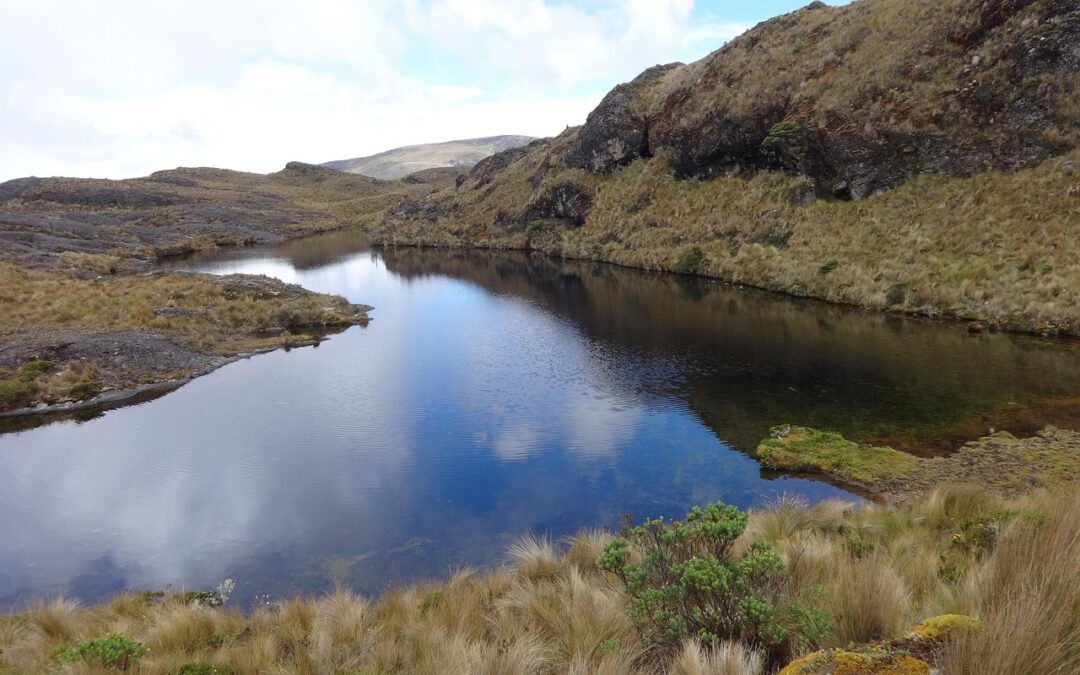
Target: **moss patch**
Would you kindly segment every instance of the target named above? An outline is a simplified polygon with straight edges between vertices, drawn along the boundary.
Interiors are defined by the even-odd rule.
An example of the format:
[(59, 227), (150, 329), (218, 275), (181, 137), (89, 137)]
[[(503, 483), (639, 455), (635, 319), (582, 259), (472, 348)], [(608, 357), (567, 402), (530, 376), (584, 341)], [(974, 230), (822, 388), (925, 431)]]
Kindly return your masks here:
[(981, 620), (975, 617), (955, 614), (947, 614), (929, 618), (911, 629), (910, 636), (929, 641), (938, 642), (951, 640), (961, 634), (980, 630), (983, 624)]
[(888, 447), (878, 447), (852, 442), (839, 434), (800, 427), (778, 427), (772, 437), (761, 442), (757, 449), (757, 456), (763, 467), (774, 470), (822, 474), (839, 483), (857, 486), (879, 496), (895, 498), (924, 492), (934, 486), (952, 483), (974, 483), (1005, 495), (1019, 494), (1035, 487), (1053, 487), (1076, 481), (1080, 476), (1080, 432), (1048, 426), (1032, 437), (1020, 439), (1006, 432), (998, 432), (968, 443), (947, 457), (918, 458)]
[(773, 437), (763, 441), (757, 448), (757, 456), (765, 468), (783, 471), (805, 471), (823, 473), (860, 485), (871, 486), (883, 480), (909, 476), (918, 469), (918, 459), (912, 456), (887, 447), (877, 447), (853, 442), (836, 433), (820, 431), (803, 427), (786, 427), (774, 429)]
[(829, 650), (810, 654), (794, 661), (781, 670), (778, 675), (929, 675), (931, 668), (927, 662), (907, 655), (896, 655), (885, 652), (856, 652), (840, 650)]

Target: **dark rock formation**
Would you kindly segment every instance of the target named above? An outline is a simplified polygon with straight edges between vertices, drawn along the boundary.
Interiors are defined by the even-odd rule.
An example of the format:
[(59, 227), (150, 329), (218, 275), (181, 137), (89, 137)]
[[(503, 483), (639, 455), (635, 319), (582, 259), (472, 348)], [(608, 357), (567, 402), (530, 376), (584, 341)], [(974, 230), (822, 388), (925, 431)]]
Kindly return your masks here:
[(564, 219), (574, 226), (581, 226), (585, 221), (593, 201), (593, 193), (588, 188), (572, 181), (566, 180), (554, 183), (541, 192), (526, 214), (526, 220), (538, 218), (543, 219)]
[(575, 142), (566, 154), (565, 160), (568, 166), (599, 172), (608, 172), (637, 158), (652, 156), (649, 134), (650, 116), (644, 98), (651, 86), (656, 84), (665, 74), (684, 64), (672, 63), (647, 69), (630, 82), (616, 86), (589, 115)]
[[(567, 165), (603, 174), (634, 160), (663, 152), (677, 177), (709, 179), (739, 169), (777, 169), (811, 176), (821, 192), (847, 199), (866, 199), (925, 172), (967, 176), (993, 169), (1012, 170), (1070, 150), (1072, 144), (1050, 132), (1062, 125), (1062, 104), (1080, 96), (1075, 75), (1080, 68), (1080, 4), (1072, 0), (1051, 0), (1037, 7), (1032, 0), (966, 0), (954, 8), (936, 10), (943, 26), (923, 27), (896, 48), (901, 55), (881, 65), (896, 81), (867, 85), (854, 57), (880, 48), (850, 24), (852, 15), (886, 6), (832, 8), (820, 2), (763, 23), (696, 64), (657, 66), (612, 90), (589, 116), (564, 158)], [(829, 44), (835, 51), (814, 54), (817, 44)], [(938, 91), (922, 82), (940, 82)], [(800, 51), (789, 58), (793, 44)]]

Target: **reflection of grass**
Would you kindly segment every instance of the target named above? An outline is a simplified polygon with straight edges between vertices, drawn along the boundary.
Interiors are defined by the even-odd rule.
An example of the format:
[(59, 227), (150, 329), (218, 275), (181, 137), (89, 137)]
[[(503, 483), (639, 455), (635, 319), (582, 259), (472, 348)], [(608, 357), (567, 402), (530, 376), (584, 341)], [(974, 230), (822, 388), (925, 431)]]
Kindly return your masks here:
[[(37, 602), (17, 613), (0, 614), (0, 668), (22, 673), (49, 672), (59, 655), (89, 639), (121, 632), (123, 645), (138, 644), (150, 649), (127, 667), (136, 673), (218, 672), (497, 673), (733, 673), (765, 675), (756, 645), (736, 641), (710, 646), (688, 638), (666, 658), (647, 648), (630, 612), (623, 582), (596, 566), (612, 535), (588, 532), (562, 545), (529, 538), (511, 550), (512, 567), (484, 571), (462, 570), (446, 580), (390, 589), (369, 600), (341, 588), (323, 597), (262, 604), (251, 611), (184, 603), (190, 594), (125, 594), (99, 606), (83, 607), (65, 601)], [(1034, 672), (1068, 673), (1080, 632), (1074, 617), (1080, 598), (1080, 498), (1065, 494), (1034, 494), (1004, 502), (977, 488), (939, 488), (907, 505), (860, 507), (830, 500), (811, 507), (788, 498), (751, 513), (749, 523), (731, 551), (742, 558), (755, 542), (773, 547), (783, 568), (774, 591), (802, 601), (804, 609), (775, 615), (778, 621), (804, 621), (811, 606), (828, 618), (817, 625), (824, 630), (778, 656), (773, 667), (801, 657), (804, 664), (830, 661), (904, 663), (914, 668), (921, 659), (954, 674)], [(638, 544), (629, 542), (628, 560), (642, 560)], [(708, 605), (712, 591), (702, 590), (693, 600)], [(678, 541), (657, 541), (655, 546), (679, 546)], [(973, 527), (978, 527), (978, 546), (971, 545)], [(733, 670), (716, 670), (724, 662)]]
[[(840, 431), (853, 440), (924, 454), (947, 453), (995, 428), (1028, 437), (1048, 425), (1080, 429), (1080, 403), (1067, 404), (1080, 392), (1080, 351), (1068, 343), (997, 334), (970, 335), (959, 327), (847, 309), (814, 302), (797, 302), (770, 293), (739, 290), (690, 276), (658, 274), (516, 252), (388, 248), (379, 252), (389, 271), (407, 277), (436, 273), (468, 280), (496, 293), (523, 296), (574, 322), (591, 339), (602, 340), (623, 349), (670, 351), (672, 345), (682, 345), (706, 371), (688, 372), (681, 393), (709, 427), (734, 448), (751, 454), (773, 419)], [(641, 375), (639, 363), (631, 361), (619, 369), (645, 380), (639, 385), (662, 396), (671, 396), (670, 379)]]
[[(551, 168), (538, 189), (529, 182), (568, 140), (559, 137), (550, 150), (538, 149), (514, 163), (486, 187), (468, 180), (459, 191), (444, 191), (437, 198), (454, 204), (451, 214), (437, 221), (388, 220), (373, 230), (373, 238), (384, 243), (521, 248), (534, 248), (569, 257), (602, 260), (644, 269), (692, 272), (777, 291), (855, 305), (981, 320), (1009, 329), (1076, 334), (1080, 325), (1074, 309), (1080, 305), (1080, 258), (1072, 228), (1080, 196), (1064, 163), (1080, 161), (1080, 152), (1012, 173), (992, 172), (969, 178), (924, 175), (873, 199), (860, 202), (818, 201), (800, 206), (789, 203), (789, 194), (803, 186), (805, 179), (766, 171), (699, 182), (674, 180), (662, 156), (634, 163), (610, 176), (592, 176), (573, 169), (574, 180), (596, 191), (595, 202), (583, 227), (546, 229), (543, 237), (531, 239), (524, 222), (528, 205), (568, 171)], [(701, 252), (690, 270), (684, 255), (694, 249)]]

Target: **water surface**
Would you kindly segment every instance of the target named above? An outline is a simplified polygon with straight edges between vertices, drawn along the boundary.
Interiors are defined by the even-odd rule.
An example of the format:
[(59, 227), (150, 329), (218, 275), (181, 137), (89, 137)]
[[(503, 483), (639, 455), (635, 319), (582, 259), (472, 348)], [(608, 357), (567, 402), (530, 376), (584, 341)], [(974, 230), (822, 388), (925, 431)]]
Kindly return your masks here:
[(186, 260), (181, 267), (217, 273), (262, 273), (376, 306), (370, 325), (351, 328), (315, 348), (280, 351), (232, 364), (165, 396), (79, 422), (67, 421), (0, 436), (0, 606), (58, 593), (92, 601), (123, 589), (211, 587), (227, 577), (237, 580), (237, 601), (321, 591), (338, 582), (372, 594), (389, 583), (445, 574), (454, 566), (500, 563), (507, 544), (526, 531), (560, 537), (583, 527), (612, 525), (621, 514), (679, 516), (693, 504), (720, 499), (747, 508), (788, 492), (812, 500), (855, 497), (822, 482), (763, 474), (748, 454), (775, 423), (809, 424), (935, 452), (926, 439), (984, 433), (991, 424), (1033, 425), (1071, 419), (1080, 389), (1080, 355), (1073, 345), (1002, 335), (969, 335), (961, 327), (855, 312), (686, 278), (549, 259), (531, 254), (413, 250), (371, 251), (354, 235), (335, 234), (285, 245)]

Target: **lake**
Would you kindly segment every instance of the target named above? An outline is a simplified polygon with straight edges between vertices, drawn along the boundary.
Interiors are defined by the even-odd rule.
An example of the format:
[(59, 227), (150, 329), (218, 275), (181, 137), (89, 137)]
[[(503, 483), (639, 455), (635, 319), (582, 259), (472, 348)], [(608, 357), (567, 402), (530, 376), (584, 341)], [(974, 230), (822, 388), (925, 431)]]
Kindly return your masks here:
[(856, 311), (683, 277), (554, 259), (529, 253), (401, 249), (371, 250), (358, 234), (335, 233), (271, 248), (235, 250), (178, 261), (174, 267), (217, 273), (260, 273), (375, 306), (369, 326), (350, 328), (314, 348), (279, 351), (232, 363), (159, 399), (0, 436), (0, 606), (14, 606), (36, 597), (61, 595), (93, 601), (125, 589), (206, 589), (232, 577), (240, 604), (326, 590), (337, 582), (372, 595), (390, 583), (443, 576), (456, 567), (501, 563), (508, 545), (527, 532), (559, 538), (582, 528), (614, 526), (620, 516), (682, 516), (692, 505), (719, 500), (743, 507), (760, 506), (786, 493), (814, 500), (859, 497), (820, 481), (764, 474), (749, 453), (774, 424), (807, 424), (925, 454), (942, 453), (993, 428), (1029, 433), (1047, 423), (1075, 426), (1080, 416), (1080, 351), (1075, 344), (1004, 334), (970, 334), (960, 325)]

